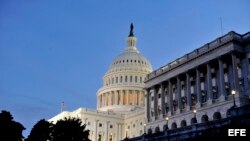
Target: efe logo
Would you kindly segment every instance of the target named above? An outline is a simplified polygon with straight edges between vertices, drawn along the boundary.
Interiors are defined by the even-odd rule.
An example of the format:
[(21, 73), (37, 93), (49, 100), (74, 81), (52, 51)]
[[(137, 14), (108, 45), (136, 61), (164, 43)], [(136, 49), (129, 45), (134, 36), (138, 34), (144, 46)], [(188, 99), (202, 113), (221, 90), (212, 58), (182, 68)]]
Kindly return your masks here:
[(228, 129), (228, 136), (246, 136), (246, 129)]

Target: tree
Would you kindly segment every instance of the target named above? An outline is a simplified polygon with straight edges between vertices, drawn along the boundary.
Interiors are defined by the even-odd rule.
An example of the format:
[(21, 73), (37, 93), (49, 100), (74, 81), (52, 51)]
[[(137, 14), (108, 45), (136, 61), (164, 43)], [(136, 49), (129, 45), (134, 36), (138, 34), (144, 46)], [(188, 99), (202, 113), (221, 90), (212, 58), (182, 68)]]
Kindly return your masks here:
[(78, 118), (65, 118), (63, 120), (59, 120), (53, 127), (52, 138), (53, 138), (52, 141), (60, 141), (64, 140), (69, 141), (89, 141), (88, 137), (89, 133), (89, 130), (85, 130), (86, 125), (84, 124), (82, 124), (81, 120)]
[(49, 122), (44, 119), (41, 119), (43, 120), (38, 121), (34, 126), (31, 131), (29, 136), (28, 137), (25, 141), (51, 141), (52, 138), (51, 137), (52, 130), (53, 124)]
[(1, 140), (6, 141), (22, 141), (24, 137), (23, 138), (22, 131), (25, 130), (24, 126), (18, 122), (14, 121), (13, 122), (13, 118), (11, 114), (9, 113), (11, 112), (6, 111), (2, 111), (0, 114), (0, 136)]

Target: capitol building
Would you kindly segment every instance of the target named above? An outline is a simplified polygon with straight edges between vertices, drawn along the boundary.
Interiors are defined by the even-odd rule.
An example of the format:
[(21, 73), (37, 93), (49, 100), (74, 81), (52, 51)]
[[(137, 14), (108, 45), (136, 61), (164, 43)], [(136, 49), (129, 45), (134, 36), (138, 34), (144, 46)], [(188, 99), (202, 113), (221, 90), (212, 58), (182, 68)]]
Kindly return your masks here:
[(76, 117), (81, 118), (86, 127), (89, 131), (89, 139), (93, 141), (116, 141), (124, 139), (126, 137), (130, 138), (139, 136), (143, 134), (146, 130), (145, 124), (147, 120), (145, 118), (145, 97), (144, 99), (145, 92), (144, 88), (146, 75), (152, 72), (152, 67), (150, 63), (139, 51), (136, 45), (137, 39), (134, 34), (133, 28), (133, 24), (131, 24), (129, 36), (127, 38), (126, 47), (123, 52), (116, 57), (112, 62), (108, 70), (103, 78), (103, 85), (97, 92), (97, 109), (80, 108), (72, 112), (64, 111), (49, 120), (50, 121), (55, 122), (66, 117)]
[(242, 35), (232, 31), (214, 40), (153, 71), (150, 63), (139, 51), (136, 45), (137, 39), (134, 34), (132, 23), (127, 41), (127, 45), (124, 51), (113, 60), (108, 70), (103, 78), (103, 85), (97, 92), (97, 110), (81, 108), (71, 112), (65, 111), (48, 120), (53, 122), (66, 117), (77, 117), (81, 119), (89, 131), (89, 139), (95, 141), (117, 141), (126, 138), (133, 138), (133, 140), (153, 140), (147, 139), (147, 135), (155, 135), (154, 140), (184, 140), (190, 138), (195, 137), (196, 133), (203, 134), (203, 131), (213, 125), (212, 129), (225, 122), (230, 125), (229, 113), (231, 109), (236, 109), (250, 104), (250, 32)]

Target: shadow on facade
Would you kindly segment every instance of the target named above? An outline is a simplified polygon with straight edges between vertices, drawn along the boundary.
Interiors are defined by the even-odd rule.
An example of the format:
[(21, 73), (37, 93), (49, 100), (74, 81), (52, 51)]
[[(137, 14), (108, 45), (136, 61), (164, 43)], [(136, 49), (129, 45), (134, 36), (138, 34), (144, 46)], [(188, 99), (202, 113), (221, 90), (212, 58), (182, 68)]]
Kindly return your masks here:
[[(250, 133), (248, 133), (250, 130), (250, 105), (246, 105), (248, 106), (240, 107), (234, 107), (230, 108), (227, 112), (227, 118), (221, 119), (221, 117), (219, 114), (215, 114), (214, 117), (215, 120), (209, 122), (206, 116), (202, 117), (204, 118), (202, 123), (196, 123), (192, 125), (188, 126), (184, 126), (180, 128), (172, 129), (166, 129), (163, 131), (159, 131), (154, 133), (150, 132), (141, 136), (133, 138), (125, 138), (124, 141), (178, 141), (204, 141), (209, 140), (209, 141), (221, 139), (225, 140), (226, 139), (240, 139), (240, 141), (247, 140), (248, 136), (250, 136)], [(239, 136), (235, 137), (228, 136), (228, 129), (246, 129), (246, 136), (242, 137)]]

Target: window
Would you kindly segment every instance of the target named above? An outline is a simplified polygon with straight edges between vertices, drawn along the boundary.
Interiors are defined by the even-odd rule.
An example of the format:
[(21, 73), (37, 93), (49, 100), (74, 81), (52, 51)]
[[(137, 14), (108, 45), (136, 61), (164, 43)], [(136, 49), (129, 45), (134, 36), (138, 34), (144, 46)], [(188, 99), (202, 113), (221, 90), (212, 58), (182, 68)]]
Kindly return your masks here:
[(113, 127), (113, 125), (110, 125), (111, 130)]
[(137, 83), (137, 76), (135, 76), (135, 83)]
[(120, 77), (120, 83), (122, 83), (122, 81), (123, 77), (121, 75)]
[(118, 83), (118, 77), (116, 77), (116, 83)]
[(140, 83), (142, 83), (142, 77), (140, 77)]
[(151, 100), (152, 101), (154, 101), (154, 97), (152, 95)]
[(159, 92), (158, 97), (159, 98), (161, 98), (161, 94)]
[(99, 127), (102, 127), (102, 123), (99, 123)]
[(134, 77), (130, 76), (130, 82), (132, 82), (132, 78)]
[(127, 76), (125, 76), (125, 82), (127, 82)]
[(90, 121), (89, 123), (88, 121), (88, 125), (91, 125)]
[(128, 126), (128, 129), (130, 129), (130, 126)]
[(112, 78), (112, 85), (114, 82), (114, 78)]

